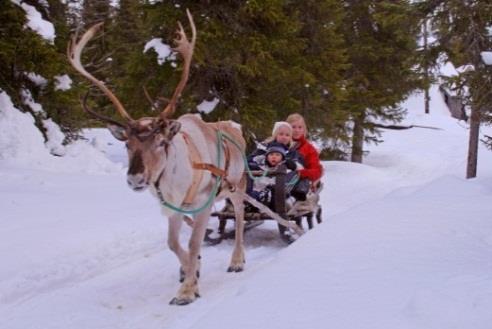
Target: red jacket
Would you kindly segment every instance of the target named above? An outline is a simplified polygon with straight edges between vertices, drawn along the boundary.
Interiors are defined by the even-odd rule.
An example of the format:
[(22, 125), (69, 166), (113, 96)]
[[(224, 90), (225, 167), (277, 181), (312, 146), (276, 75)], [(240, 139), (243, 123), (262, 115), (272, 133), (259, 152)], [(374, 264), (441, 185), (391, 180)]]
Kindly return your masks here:
[(323, 172), (323, 168), (320, 162), (319, 155), (317, 151), (311, 143), (307, 141), (304, 137), (294, 141), (297, 143), (296, 150), (303, 156), (304, 160), (304, 169), (299, 170), (300, 178), (306, 178), (312, 181), (315, 181), (321, 178)]

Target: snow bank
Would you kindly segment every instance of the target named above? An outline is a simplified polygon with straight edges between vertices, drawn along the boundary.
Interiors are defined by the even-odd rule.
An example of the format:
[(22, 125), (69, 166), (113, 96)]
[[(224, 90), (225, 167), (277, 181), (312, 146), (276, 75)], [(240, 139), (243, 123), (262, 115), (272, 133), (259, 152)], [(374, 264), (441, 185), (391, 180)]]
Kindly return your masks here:
[(29, 114), (21, 112), (15, 108), (9, 96), (4, 92), (0, 90), (0, 160), (7, 161), (15, 161), (31, 163), (32, 162), (45, 161), (49, 157), (49, 153), (43, 142), (44, 138), (39, 130), (35, 128), (33, 117)]
[[(111, 161), (100, 151), (84, 141), (78, 141), (65, 147), (61, 144), (64, 137), (56, 124), (49, 119), (42, 122), (47, 129), (48, 143), (44, 144), (44, 137), (34, 124), (34, 119), (30, 114), (21, 112), (15, 108), (9, 96), (4, 92), (0, 90), (0, 166), (34, 168), (58, 172), (116, 173), (122, 171), (122, 166)], [(66, 156), (60, 157), (53, 156), (50, 151), (56, 154)]]
[(65, 148), (63, 144), (65, 137), (60, 128), (57, 124), (50, 119), (47, 119), (42, 122), (44, 127), (46, 130), (47, 140), (45, 144), (50, 151), (52, 155), (62, 156), (66, 154)]
[(450, 176), (443, 176), (409, 193), (389, 195), (377, 201), (364, 204), (332, 217), (292, 245), (261, 270), (253, 275), (230, 296), (212, 307), (211, 311), (194, 323), (190, 328), (214, 328), (219, 318), (222, 323), (234, 323), (235, 327), (243, 329), (262, 327), (271, 329), (300, 328), (320, 329), (329, 328), (373, 329), (388, 328), (464, 328), (487, 329), (492, 319), (492, 287), (490, 251), (492, 247), (492, 223), (489, 218), (492, 207), (491, 187), (483, 187), (481, 180), (469, 181)]
[(435, 85), (432, 85), (429, 92), (430, 96), (430, 111), (432, 111), (431, 116), (425, 114), (425, 104), (423, 94), (423, 92), (416, 92), (403, 102), (402, 107), (407, 110), (407, 115), (404, 120), (402, 124), (412, 124), (416, 120), (420, 118), (429, 117), (435, 118), (436, 114), (438, 117), (436, 120), (439, 120), (439, 115), (449, 117), (450, 115), (449, 109), (444, 101), (443, 97), (439, 91), (439, 86)]

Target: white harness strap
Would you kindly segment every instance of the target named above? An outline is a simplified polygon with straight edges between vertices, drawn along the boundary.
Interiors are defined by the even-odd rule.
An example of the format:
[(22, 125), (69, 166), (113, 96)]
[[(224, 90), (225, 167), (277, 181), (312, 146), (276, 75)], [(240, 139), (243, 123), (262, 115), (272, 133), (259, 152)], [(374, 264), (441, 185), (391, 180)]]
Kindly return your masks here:
[(230, 151), (226, 143), (221, 143), (224, 150), (225, 165), (225, 169), (218, 168), (218, 167), (212, 164), (206, 163), (201, 162), (201, 158), (198, 150), (196, 146), (192, 141), (189, 135), (184, 132), (180, 132), (183, 136), (184, 140), (188, 147), (189, 151), (189, 157), (192, 167), (194, 170), (193, 172), (192, 183), (185, 196), (183, 203), (188, 205), (192, 203), (198, 191), (199, 186), (203, 177), (203, 170), (210, 171), (213, 176), (220, 177), (225, 180), (228, 174), (227, 170), (229, 166), (230, 158)]
[[(192, 203), (198, 191), (199, 186), (203, 177), (203, 170), (193, 170), (192, 178), (192, 182), (185, 196), (183, 203), (186, 205)], [(201, 163), (201, 158), (199, 152), (195, 144), (191, 140), (188, 134), (184, 132), (180, 132), (183, 136), (184, 140), (188, 147), (189, 151), (189, 157), (191, 164), (194, 169), (194, 163)]]

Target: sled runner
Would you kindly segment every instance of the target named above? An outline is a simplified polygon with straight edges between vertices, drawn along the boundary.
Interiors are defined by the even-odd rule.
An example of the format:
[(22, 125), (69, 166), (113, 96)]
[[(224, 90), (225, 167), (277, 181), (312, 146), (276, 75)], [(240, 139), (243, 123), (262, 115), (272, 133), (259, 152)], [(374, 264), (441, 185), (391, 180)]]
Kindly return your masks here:
[[(285, 166), (279, 166), (278, 170), (267, 174), (275, 178), (275, 183), (272, 195), (273, 199), (269, 207), (251, 198), (247, 199), (246, 203), (244, 216), (245, 222), (245, 231), (249, 230), (260, 225), (266, 220), (279, 220), (273, 217), (279, 216), (283, 219), (295, 224), (298, 229), (302, 232), (304, 219), (307, 224), (308, 229), (314, 228), (314, 218), (318, 224), (322, 222), (322, 210), (319, 201), (319, 195), (322, 189), (322, 183), (318, 181), (312, 184), (311, 188), (304, 201), (293, 200), (293, 197), (286, 198), (286, 171)], [(226, 203), (226, 205), (222, 210), (212, 213), (211, 216), (218, 218), (219, 222), (217, 233), (210, 229), (208, 229), (204, 240), (211, 245), (219, 244), (222, 240), (234, 237), (234, 230), (225, 230), (229, 220), (235, 221), (234, 210), (231, 203)], [(297, 232), (293, 232), (279, 222), (278, 226), (281, 239), (289, 244), (296, 240), (295, 236)], [(253, 172), (253, 175), (261, 175), (261, 172)]]

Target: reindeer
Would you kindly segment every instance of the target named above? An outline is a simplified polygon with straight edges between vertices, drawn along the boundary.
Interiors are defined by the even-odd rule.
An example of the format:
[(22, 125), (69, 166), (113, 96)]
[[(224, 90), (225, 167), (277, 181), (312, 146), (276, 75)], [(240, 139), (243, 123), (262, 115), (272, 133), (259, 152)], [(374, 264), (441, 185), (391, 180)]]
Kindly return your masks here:
[[(243, 241), (244, 215), (243, 197), (245, 188), (243, 153), (245, 149), (245, 143), (240, 126), (231, 121), (207, 123), (196, 115), (186, 114), (175, 120), (171, 119), (179, 97), (187, 83), (196, 37), (196, 28), (191, 14), (187, 9), (187, 14), (192, 32), (191, 41), (187, 36), (180, 22), (175, 41), (177, 45), (174, 49), (183, 57), (184, 65), (180, 80), (169, 102), (157, 117), (144, 117), (134, 120), (115, 96), (104, 83), (85, 70), (81, 62), (81, 53), (86, 45), (101, 27), (102, 23), (97, 24), (88, 29), (78, 41), (75, 35), (69, 43), (67, 53), (69, 60), (74, 69), (97, 87), (108, 97), (125, 122), (123, 123), (97, 113), (88, 107), (86, 103), (88, 94), (84, 98), (83, 107), (86, 112), (107, 123), (110, 131), (115, 138), (127, 144), (129, 164), (127, 175), (127, 184), (135, 191), (150, 190), (160, 203), (171, 204), (183, 209), (203, 209), (194, 214), (191, 236), (186, 250), (180, 245), (179, 234), (184, 218), (183, 213), (166, 207), (162, 207), (163, 214), (168, 217), (168, 244), (179, 260), (181, 285), (171, 304), (184, 305), (193, 302), (199, 295), (198, 281), (200, 262), (200, 250), (213, 202), (207, 202), (229, 197), (234, 207), (236, 218), (235, 243), (228, 271), (239, 272), (243, 270), (245, 261)], [(220, 139), (220, 134), (225, 134), (231, 139)], [(219, 152), (224, 156), (218, 157)]]

